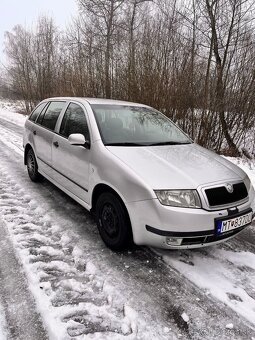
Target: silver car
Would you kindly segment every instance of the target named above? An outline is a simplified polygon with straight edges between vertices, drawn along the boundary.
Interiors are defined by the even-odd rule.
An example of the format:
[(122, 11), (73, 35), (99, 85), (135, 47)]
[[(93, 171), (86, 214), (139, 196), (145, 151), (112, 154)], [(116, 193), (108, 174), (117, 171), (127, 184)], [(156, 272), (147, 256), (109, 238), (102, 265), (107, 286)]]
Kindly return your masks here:
[(39, 181), (42, 177), (46, 178), (95, 215), (100, 235), (107, 246), (115, 250), (123, 249), (132, 243), (167, 248), (193, 248), (219, 243), (236, 235), (251, 223), (254, 216), (254, 190), (247, 175), (238, 167), (222, 157), (197, 145), (168, 118), (156, 110), (145, 105), (113, 100), (82, 98), (63, 98), (48, 98), (39, 104), (25, 122), (24, 143), (24, 161), (32, 181)]

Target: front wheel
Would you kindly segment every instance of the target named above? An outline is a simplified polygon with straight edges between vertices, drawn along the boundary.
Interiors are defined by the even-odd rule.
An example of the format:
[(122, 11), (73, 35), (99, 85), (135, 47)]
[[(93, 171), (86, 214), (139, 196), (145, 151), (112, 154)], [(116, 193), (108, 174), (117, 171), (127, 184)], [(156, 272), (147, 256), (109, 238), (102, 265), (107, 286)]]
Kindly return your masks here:
[(100, 235), (106, 245), (113, 250), (121, 250), (125, 249), (132, 244), (132, 232), (129, 217), (124, 205), (120, 199), (115, 195), (110, 192), (105, 193), (101, 194), (97, 201), (96, 206), (96, 220)]
[(30, 178), (33, 182), (37, 182), (43, 179), (42, 175), (38, 172), (38, 167), (35, 155), (32, 149), (29, 149), (26, 156), (26, 161), (28, 174)]

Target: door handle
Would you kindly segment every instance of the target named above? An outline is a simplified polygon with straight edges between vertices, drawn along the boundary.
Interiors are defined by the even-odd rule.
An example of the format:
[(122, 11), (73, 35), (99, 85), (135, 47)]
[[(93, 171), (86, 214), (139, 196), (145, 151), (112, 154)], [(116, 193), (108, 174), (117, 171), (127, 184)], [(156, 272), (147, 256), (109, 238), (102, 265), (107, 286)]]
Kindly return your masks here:
[(53, 145), (57, 148), (59, 147), (59, 145), (57, 141), (56, 141), (52, 143), (54, 144)]
[(33, 134), (36, 135), (36, 130), (35, 131), (34, 129)]

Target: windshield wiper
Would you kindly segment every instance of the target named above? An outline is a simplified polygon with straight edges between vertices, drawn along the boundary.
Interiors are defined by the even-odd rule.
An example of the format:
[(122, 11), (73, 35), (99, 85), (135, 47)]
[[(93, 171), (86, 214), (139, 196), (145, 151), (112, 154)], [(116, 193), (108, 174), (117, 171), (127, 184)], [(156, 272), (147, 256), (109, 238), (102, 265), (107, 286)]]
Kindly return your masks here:
[(147, 144), (136, 143), (132, 142), (117, 142), (115, 143), (106, 143), (105, 146), (146, 146)]
[(180, 145), (191, 144), (191, 142), (185, 142), (169, 141), (164, 141), (166, 142), (161, 142), (149, 144), (148, 146), (152, 146), (167, 145)]
[(160, 142), (154, 143), (148, 144), (150, 143), (144, 143), (126, 142), (121, 142), (105, 143), (105, 146), (152, 146), (169, 145), (180, 145), (191, 144), (191, 142), (184, 142), (170, 141), (166, 141), (164, 142)]

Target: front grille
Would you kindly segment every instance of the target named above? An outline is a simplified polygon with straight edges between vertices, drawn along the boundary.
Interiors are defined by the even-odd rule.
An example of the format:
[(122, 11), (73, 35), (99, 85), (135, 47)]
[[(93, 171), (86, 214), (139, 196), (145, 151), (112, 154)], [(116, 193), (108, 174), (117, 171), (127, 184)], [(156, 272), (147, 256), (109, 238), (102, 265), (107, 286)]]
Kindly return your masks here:
[(229, 204), (240, 201), (244, 199), (248, 196), (248, 193), (245, 185), (242, 181), (242, 183), (239, 183), (233, 184), (233, 191), (232, 193), (228, 192), (225, 186), (218, 187), (214, 188), (210, 188), (205, 190), (206, 195), (210, 206), (217, 206)]
[(204, 235), (203, 237), (199, 237), (187, 238), (183, 238), (181, 245), (189, 245), (202, 244), (206, 242), (206, 238)]

